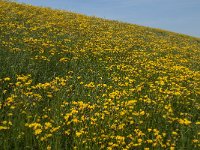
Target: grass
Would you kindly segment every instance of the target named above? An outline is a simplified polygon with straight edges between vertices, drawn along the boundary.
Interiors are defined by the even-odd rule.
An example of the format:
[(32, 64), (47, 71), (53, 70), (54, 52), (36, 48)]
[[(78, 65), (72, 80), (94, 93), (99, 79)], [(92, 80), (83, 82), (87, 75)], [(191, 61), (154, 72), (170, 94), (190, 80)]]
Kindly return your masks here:
[(161, 30), (87, 16), (64, 11), (38, 7), (0, 0), (0, 128), (0, 149), (6, 150), (11, 149), (82, 149), (145, 149), (199, 149), (200, 145), (200, 94), (200, 39)]

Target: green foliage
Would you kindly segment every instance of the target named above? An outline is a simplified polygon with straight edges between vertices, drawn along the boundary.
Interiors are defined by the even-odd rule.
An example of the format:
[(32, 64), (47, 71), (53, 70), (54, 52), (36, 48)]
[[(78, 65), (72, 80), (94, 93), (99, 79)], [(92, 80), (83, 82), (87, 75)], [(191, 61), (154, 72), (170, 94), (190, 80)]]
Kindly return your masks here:
[(199, 149), (200, 143), (200, 103), (200, 67), (200, 40), (195, 38), (166, 31), (113, 21), (106, 20), (63, 11), (24, 5), (0, 0), (0, 149), (84, 149), (147, 149)]

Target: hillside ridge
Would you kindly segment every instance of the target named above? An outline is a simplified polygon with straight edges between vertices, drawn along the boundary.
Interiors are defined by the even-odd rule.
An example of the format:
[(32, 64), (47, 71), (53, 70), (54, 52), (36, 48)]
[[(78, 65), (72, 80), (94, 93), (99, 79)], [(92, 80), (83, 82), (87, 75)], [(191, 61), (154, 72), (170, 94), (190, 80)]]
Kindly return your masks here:
[(200, 39), (156, 29), (125, 23), (87, 16), (65, 11), (26, 5), (0, 0), (0, 136), (0, 148), (7, 150), (12, 149), (64, 149), (68, 150), (77, 149), (110, 149), (142, 149), (146, 150), (155, 149), (187, 149), (198, 150), (200, 146), (200, 65)]

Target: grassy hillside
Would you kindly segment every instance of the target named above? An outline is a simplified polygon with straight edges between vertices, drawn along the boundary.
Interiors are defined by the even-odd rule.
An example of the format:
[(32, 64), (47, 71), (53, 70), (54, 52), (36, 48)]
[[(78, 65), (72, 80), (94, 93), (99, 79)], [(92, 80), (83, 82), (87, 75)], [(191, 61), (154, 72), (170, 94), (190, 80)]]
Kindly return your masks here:
[(165, 149), (169, 150), (180, 149), (194, 150), (200, 148), (200, 39), (165, 31), (91, 17), (68, 12), (19, 4), (0, 0), (0, 149), (4, 150), (11, 149), (22, 150), (51, 149), (55, 150), (66, 149), (109, 149), (140, 150)]

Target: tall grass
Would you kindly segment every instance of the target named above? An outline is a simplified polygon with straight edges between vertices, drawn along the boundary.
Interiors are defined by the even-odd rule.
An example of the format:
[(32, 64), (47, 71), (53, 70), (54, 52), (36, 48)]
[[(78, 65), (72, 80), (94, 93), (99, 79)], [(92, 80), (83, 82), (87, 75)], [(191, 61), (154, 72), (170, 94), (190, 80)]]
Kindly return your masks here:
[(200, 39), (165, 31), (91, 17), (63, 11), (37, 7), (0, 0), (0, 128), (0, 149), (78, 149), (145, 149), (199, 149), (200, 143), (200, 121), (199, 117), (200, 109), (200, 82), (199, 64), (200, 60)]

